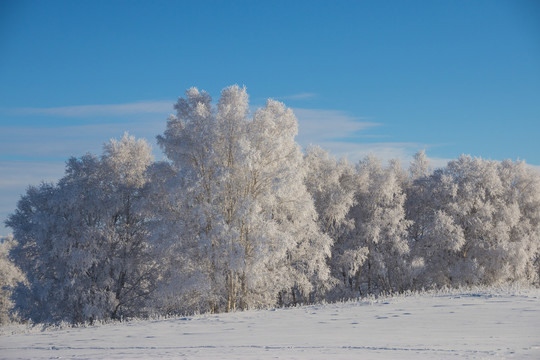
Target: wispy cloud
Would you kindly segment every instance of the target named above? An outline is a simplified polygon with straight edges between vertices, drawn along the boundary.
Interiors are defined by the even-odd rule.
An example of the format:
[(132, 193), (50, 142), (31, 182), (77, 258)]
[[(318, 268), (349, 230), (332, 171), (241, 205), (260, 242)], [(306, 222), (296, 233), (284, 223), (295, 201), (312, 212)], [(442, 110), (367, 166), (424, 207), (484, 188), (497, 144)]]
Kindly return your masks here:
[(55, 181), (63, 175), (65, 164), (65, 160), (57, 161), (10, 161), (0, 160), (0, 172), (2, 175), (0, 178), (0, 188), (5, 189), (21, 188), (23, 189), (30, 185), (36, 185), (43, 181)]
[[(411, 142), (373, 142), (372, 139), (386, 137), (385, 135), (369, 133), (383, 125), (373, 121), (368, 117), (360, 117), (352, 116), (345, 112), (333, 110), (315, 109), (300, 109), (294, 109), (299, 123), (299, 134), (296, 140), (304, 147), (313, 144), (321, 146), (335, 156), (340, 157), (346, 157), (353, 162), (357, 162), (369, 154), (373, 154), (385, 162), (394, 159), (400, 160), (404, 166), (408, 165), (417, 151), (431, 147), (431, 145)], [(446, 165), (446, 159), (432, 159), (432, 166), (436, 168)], [(369, 138), (370, 142), (365, 141)]]
[(113, 138), (121, 138), (123, 133), (127, 131), (134, 136), (147, 139), (151, 145), (155, 145), (155, 137), (165, 130), (166, 119), (154, 120), (133, 121), (128, 123), (101, 123), (85, 125), (58, 126), (46, 128), (18, 127), (0, 127), (0, 157), (15, 157), (20, 156), (32, 158), (68, 158), (72, 156), (80, 156), (87, 152), (101, 153), (102, 144)]
[[(125, 131), (138, 137), (146, 138), (153, 147), (157, 159), (162, 157), (155, 143), (155, 136), (163, 132), (166, 124), (165, 117), (148, 115), (137, 120), (126, 122), (99, 122), (100, 118), (96, 116), (97, 123), (79, 125), (57, 126), (46, 128), (38, 128), (11, 126), (1, 127), (0, 142), (0, 153), (4, 159), (8, 157), (45, 158), (68, 158), (72, 156), (80, 156), (86, 152), (101, 153), (102, 144), (112, 138), (120, 138)], [(371, 152), (384, 160), (392, 158), (409, 159), (417, 151), (426, 147), (426, 145), (412, 143), (372, 142), (373, 138), (385, 136), (369, 132), (382, 125), (365, 117), (354, 117), (345, 112), (333, 110), (296, 108), (294, 111), (299, 123), (299, 133), (297, 140), (301, 146), (305, 147), (311, 144), (319, 145), (337, 156), (346, 156), (352, 161), (357, 161)], [(79, 108), (101, 108), (98, 104)], [(370, 142), (366, 144), (366, 138), (370, 138)], [(102, 106), (108, 108), (108, 104)]]
[(287, 96), (278, 97), (277, 99), (280, 100), (303, 100), (313, 98), (317, 96), (317, 94), (308, 92), (303, 92), (305, 93), (300, 93)]
[(135, 114), (164, 113), (171, 112), (173, 108), (173, 101), (143, 101), (139, 102), (121, 104), (87, 105), (70, 106), (46, 108), (39, 108), (29, 107), (23, 108), (3, 109), (13, 114), (20, 115), (45, 115), (50, 116), (73, 117), (106, 116), (111, 116)]
[(370, 154), (374, 155), (385, 162), (395, 159), (399, 160), (406, 166), (412, 159), (414, 153), (423, 148), (423, 144), (403, 142), (360, 143), (346, 142), (327, 142), (326, 145), (332, 154), (339, 157), (347, 157), (351, 162), (356, 162), (364, 158)]
[(353, 117), (342, 111), (318, 109), (311, 109), (295, 108), (294, 111), (299, 123), (299, 132), (298, 141), (306, 145), (310, 143), (317, 144), (331, 140), (342, 139), (358, 136), (366, 136), (365, 130), (379, 126), (381, 124), (370, 121), (365, 117)]

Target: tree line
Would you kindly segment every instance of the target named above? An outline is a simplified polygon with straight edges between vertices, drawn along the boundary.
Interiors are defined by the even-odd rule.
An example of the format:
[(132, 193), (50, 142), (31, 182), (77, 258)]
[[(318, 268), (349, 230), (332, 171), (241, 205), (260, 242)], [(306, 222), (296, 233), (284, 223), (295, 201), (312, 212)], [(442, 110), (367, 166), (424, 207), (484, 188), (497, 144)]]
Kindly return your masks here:
[(354, 165), (314, 145), (303, 152), (295, 141), (297, 122), (292, 110), (272, 99), (250, 116), (247, 90), (234, 85), (223, 90), (216, 106), (206, 92), (191, 88), (175, 103), (176, 116), (170, 115), (165, 132), (156, 138), (167, 160), (154, 162), (147, 142), (127, 135), (104, 144), (102, 156), (89, 154), (67, 160), (65, 174), (58, 182), (30, 186), (5, 224), (14, 231), (0, 248), (0, 272), (3, 283), (0, 298), (0, 321), (7, 321), (10, 313), (35, 322), (69, 321), (75, 323), (140, 316), (220, 312), (348, 299), (367, 295), (434, 288), (515, 283), (538, 287), (540, 276), (540, 175), (521, 161), (493, 161), (463, 156), (432, 172), (425, 152), (419, 152), (406, 170), (395, 160), (386, 165), (371, 155)]

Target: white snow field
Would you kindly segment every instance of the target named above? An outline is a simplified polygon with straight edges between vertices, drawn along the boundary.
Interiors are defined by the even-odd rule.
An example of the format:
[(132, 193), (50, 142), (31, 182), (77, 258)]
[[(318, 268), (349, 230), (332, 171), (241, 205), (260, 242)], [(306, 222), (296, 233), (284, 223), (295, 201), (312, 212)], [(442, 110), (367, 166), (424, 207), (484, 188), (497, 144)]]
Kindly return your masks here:
[(260, 311), (251, 311), (161, 320), (136, 321), (87, 327), (42, 330), (36, 327), (28, 329), (23, 326), (9, 326), (1, 329), (0, 344), (0, 357), (6, 359), (34, 359), (57, 358), (93, 359), (100, 358), (114, 359), (145, 358), (228, 359), (495, 359), (540, 359), (540, 289), (512, 291), (485, 291), (442, 293), (403, 296), (377, 300)]

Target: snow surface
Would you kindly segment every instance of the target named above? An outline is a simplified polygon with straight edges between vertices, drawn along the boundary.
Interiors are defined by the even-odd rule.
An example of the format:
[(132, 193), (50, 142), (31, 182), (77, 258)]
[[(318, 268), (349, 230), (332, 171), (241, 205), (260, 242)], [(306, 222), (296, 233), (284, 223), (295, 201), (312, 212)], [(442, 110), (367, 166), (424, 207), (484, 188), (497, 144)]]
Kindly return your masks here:
[(440, 293), (403, 296), (376, 300), (259, 311), (251, 311), (160, 320), (135, 321), (86, 327), (56, 329), (26, 328), (20, 325), (0, 328), (0, 357), (5, 359), (86, 358), (178, 358), (201, 359), (266, 359), (275, 358), (298, 359), (464, 359), (502, 358), (507, 359), (540, 359), (540, 289), (507, 292), (491, 291)]

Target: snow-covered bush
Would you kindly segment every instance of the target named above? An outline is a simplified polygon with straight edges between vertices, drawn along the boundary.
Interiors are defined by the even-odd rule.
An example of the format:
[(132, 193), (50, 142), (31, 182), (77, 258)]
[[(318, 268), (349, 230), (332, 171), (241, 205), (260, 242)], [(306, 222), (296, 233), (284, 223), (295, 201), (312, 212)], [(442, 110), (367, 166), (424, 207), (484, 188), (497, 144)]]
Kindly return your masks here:
[(18, 267), (11, 261), (9, 254), (10, 249), (15, 245), (15, 241), (11, 235), (0, 239), (0, 245), (0, 325), (8, 323), (13, 317), (12, 311), (14, 304), (12, 300), (12, 291), (16, 285), (24, 282), (24, 276)]

